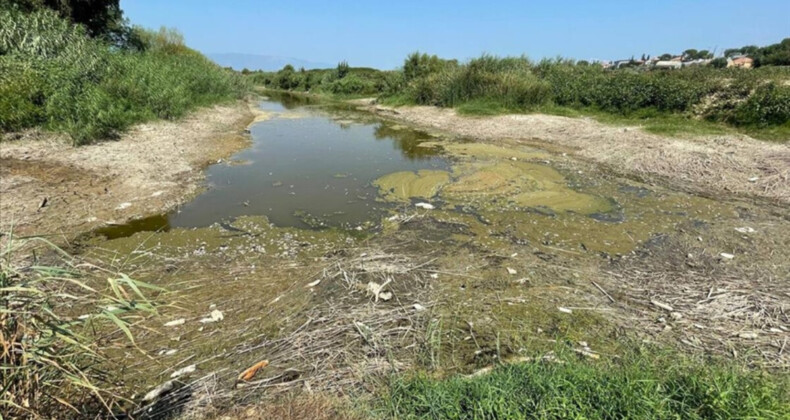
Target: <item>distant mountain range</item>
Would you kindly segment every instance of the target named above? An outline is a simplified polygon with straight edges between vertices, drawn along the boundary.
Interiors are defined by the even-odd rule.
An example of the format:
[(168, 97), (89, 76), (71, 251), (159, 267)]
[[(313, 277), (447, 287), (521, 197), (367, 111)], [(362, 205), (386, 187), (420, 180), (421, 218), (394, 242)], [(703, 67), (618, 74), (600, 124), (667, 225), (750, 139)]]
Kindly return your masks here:
[(232, 53), (215, 53), (206, 55), (218, 64), (224, 67), (231, 67), (237, 70), (241, 70), (245, 68), (252, 70), (256, 70), (273, 71), (281, 69), (287, 64), (291, 64), (294, 68), (298, 69), (302, 67), (306, 69), (327, 68), (335, 67), (335, 65), (317, 62), (313, 62), (296, 58), (252, 54)]

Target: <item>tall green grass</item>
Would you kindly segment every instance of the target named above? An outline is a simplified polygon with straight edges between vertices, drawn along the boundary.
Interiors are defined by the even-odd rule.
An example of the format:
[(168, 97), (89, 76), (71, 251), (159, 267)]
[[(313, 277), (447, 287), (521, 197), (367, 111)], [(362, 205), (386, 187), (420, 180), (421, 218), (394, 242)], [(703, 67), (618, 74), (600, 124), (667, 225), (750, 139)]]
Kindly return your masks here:
[(52, 130), (68, 133), (77, 145), (116, 135), (133, 124), (155, 118), (174, 119), (197, 107), (241, 97), (248, 91), (247, 83), (239, 76), (214, 64), (197, 52), (184, 46), (182, 38), (172, 31), (149, 32), (135, 28), (137, 48), (118, 48), (98, 39), (89, 38), (84, 28), (65, 21), (53, 11), (46, 9), (25, 13), (10, 8), (0, 11), (0, 131), (14, 131), (37, 126)]
[(530, 362), (499, 367), (489, 374), (472, 378), (456, 377), (445, 379), (436, 379), (423, 375), (395, 379), (390, 385), (388, 394), (379, 404), (383, 417), (402, 419), (556, 419), (564, 418), (585, 419), (787, 419), (790, 412), (790, 382), (787, 377), (767, 375), (713, 362), (693, 363), (681, 357), (650, 357), (634, 355), (617, 361), (592, 363), (571, 356), (562, 362)]
[[(123, 404), (123, 396), (119, 395), (117, 385), (102, 369), (105, 342), (115, 333), (134, 343), (131, 324), (142, 316), (156, 313), (154, 306), (145, 293), (162, 289), (75, 259), (43, 238), (18, 238), (4, 232), (4, 245), (0, 253), (0, 418), (85, 418), (97, 413), (109, 414)], [(38, 254), (46, 255), (46, 261), (39, 260)]]
[(790, 67), (762, 67), (751, 71), (705, 67), (687, 68), (676, 71), (607, 70), (598, 65), (577, 65), (573, 61), (558, 59), (533, 63), (525, 57), (497, 57), (485, 55), (459, 65), (453, 62), (443, 65), (430, 65), (432, 59), (412, 54), (405, 60), (403, 73), (412, 75), (384, 95), (384, 101), (454, 107), (465, 113), (486, 114), (509, 112), (522, 112), (561, 107), (629, 117), (647, 112), (682, 116), (688, 119), (725, 123), (735, 127), (769, 129), (787, 125), (790, 120)]

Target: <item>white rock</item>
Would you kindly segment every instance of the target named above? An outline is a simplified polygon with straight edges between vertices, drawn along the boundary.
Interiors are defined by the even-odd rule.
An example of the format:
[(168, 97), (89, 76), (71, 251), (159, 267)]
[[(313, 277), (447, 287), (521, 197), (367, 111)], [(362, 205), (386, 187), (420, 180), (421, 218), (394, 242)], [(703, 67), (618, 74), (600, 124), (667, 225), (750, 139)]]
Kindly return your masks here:
[(432, 273), (431, 275), (430, 273), (430, 278), (434, 279), (438, 279), (438, 277), (439, 277), (437, 273)]
[(116, 207), (116, 210), (122, 210), (131, 207), (132, 204), (129, 202), (126, 202), (122, 203)]
[(185, 319), (181, 318), (176, 320), (170, 321), (164, 324), (165, 327), (170, 327), (182, 325), (185, 323)]
[(192, 373), (196, 370), (196, 365), (193, 364), (173, 372), (170, 377), (172, 378), (176, 378), (180, 376)]
[(423, 305), (417, 303), (413, 305), (414, 310), (418, 312), (423, 311), (426, 309)]
[(736, 231), (742, 233), (754, 233), (756, 230), (750, 227), (741, 227), (739, 228), (735, 228)]
[(309, 283), (304, 287), (308, 288), (311, 288), (317, 286), (321, 281), (320, 277), (319, 279), (313, 282)]
[(725, 259), (730, 260), (734, 258), (734, 256), (733, 254), (725, 253), (721, 253), (720, 256)]
[(435, 207), (428, 203), (420, 202), (415, 204), (416, 207), (422, 208), (427, 210), (431, 210), (435, 209)]
[(517, 272), (516, 270), (509, 267), (507, 267), (507, 271), (510, 275), (514, 275), (518, 273)]
[(572, 310), (568, 308), (562, 307), (558, 307), (558, 310), (561, 312), (571, 314), (572, 312)]

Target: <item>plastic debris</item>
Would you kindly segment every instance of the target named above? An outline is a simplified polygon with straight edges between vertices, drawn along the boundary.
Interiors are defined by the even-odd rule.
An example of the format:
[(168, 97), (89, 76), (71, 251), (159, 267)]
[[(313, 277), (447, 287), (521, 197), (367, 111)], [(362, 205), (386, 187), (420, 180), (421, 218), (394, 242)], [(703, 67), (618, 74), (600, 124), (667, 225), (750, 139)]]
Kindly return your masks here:
[(209, 317), (201, 319), (200, 322), (203, 323), (211, 323), (221, 321), (224, 319), (224, 315), (221, 311), (214, 309), (209, 315)]
[(182, 325), (185, 323), (185, 319), (183, 318), (175, 320), (171, 321), (170, 321), (164, 324), (165, 327), (170, 327)]

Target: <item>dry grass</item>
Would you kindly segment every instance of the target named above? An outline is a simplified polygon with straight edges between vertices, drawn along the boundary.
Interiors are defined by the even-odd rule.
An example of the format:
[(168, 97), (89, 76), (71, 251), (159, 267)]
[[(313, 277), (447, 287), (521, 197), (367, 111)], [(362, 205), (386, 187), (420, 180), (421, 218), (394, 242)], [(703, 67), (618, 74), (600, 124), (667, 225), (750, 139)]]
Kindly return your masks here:
[(219, 420), (243, 419), (248, 420), (268, 420), (272, 419), (285, 420), (302, 420), (306, 419), (317, 420), (361, 420), (365, 417), (356, 414), (346, 407), (347, 402), (321, 394), (301, 394), (297, 395), (289, 395), (274, 401), (243, 408), (238, 408), (227, 414), (220, 416)]
[[(672, 242), (659, 250), (656, 257), (636, 262), (623, 263), (617, 270), (606, 272), (609, 278), (607, 282), (617, 301), (617, 305), (628, 314), (628, 324), (658, 339), (670, 338), (690, 352), (701, 352), (739, 359), (767, 368), (786, 369), (790, 366), (790, 350), (787, 346), (790, 320), (790, 268), (786, 265), (772, 265), (758, 259), (752, 263), (727, 264), (720, 255), (714, 255), (700, 246), (692, 246), (678, 242)], [(685, 255), (693, 255), (693, 260), (687, 259)]]
[[(177, 414), (190, 418), (217, 415), (215, 410), (265, 399), (269, 401), (286, 396), (295, 391), (336, 395), (352, 395), (363, 390), (367, 380), (408, 370), (417, 353), (424, 349), (426, 324), (431, 312), (430, 287), (423, 276), (432, 259), (425, 258), (419, 263), (404, 256), (375, 249), (345, 249), (322, 265), (317, 276), (299, 281), (277, 299), (289, 302), (289, 294), (303, 295), (313, 289), (323, 297), (320, 302), (307, 302), (290, 312), (293, 319), (281, 320), (291, 328), (279, 334), (264, 333), (255, 338), (249, 338), (205, 360), (188, 360), (199, 366), (207, 366), (211, 360), (266, 360), (270, 363), (249, 381), (238, 380), (240, 370), (227, 364), (191, 382), (174, 381), (174, 390), (165, 394), (152, 405), (141, 407), (137, 415), (146, 418), (160, 418)], [(386, 293), (380, 293), (378, 301), (369, 290), (368, 282), (384, 285), (382, 292), (392, 293), (393, 297), (385, 301)], [(294, 411), (294, 406), (283, 405), (276, 410)], [(321, 407), (311, 400), (296, 402)], [(240, 336), (246, 326), (236, 325)]]

